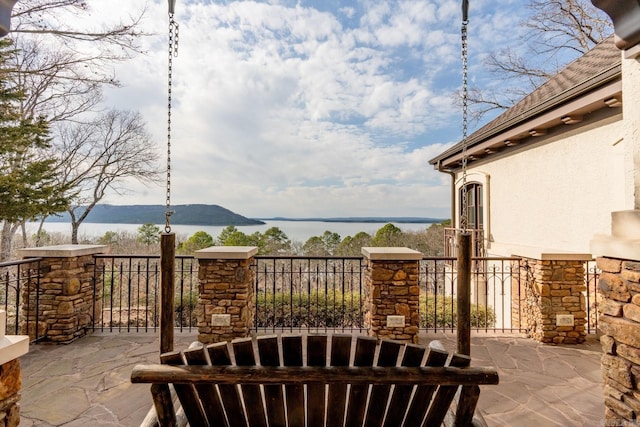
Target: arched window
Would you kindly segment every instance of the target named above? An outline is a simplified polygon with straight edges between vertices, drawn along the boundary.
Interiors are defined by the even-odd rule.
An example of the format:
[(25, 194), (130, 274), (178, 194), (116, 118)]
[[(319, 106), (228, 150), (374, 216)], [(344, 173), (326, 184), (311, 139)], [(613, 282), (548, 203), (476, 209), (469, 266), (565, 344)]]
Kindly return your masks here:
[(464, 208), (463, 204), (465, 191), (467, 196), (467, 228), (473, 230), (483, 229), (484, 224), (483, 213), (483, 188), (482, 184), (476, 182), (472, 182), (460, 189), (459, 200), (460, 205), (458, 211), (460, 216), (459, 220), (459, 224), (462, 224), (462, 215), (464, 215)]

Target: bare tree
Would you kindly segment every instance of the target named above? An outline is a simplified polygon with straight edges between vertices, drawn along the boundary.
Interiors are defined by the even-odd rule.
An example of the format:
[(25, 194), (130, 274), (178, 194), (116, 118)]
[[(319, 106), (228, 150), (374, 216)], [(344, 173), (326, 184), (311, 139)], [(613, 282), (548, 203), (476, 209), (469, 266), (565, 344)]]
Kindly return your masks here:
[[(108, 23), (87, 19), (91, 12), (90, 2), (83, 0), (20, 0), (12, 10), (12, 27), (8, 37), (14, 41), (16, 49), (1, 76), (24, 93), (20, 108), (23, 121), (43, 116), (54, 129), (57, 123), (65, 121), (76, 121), (85, 112), (99, 110), (104, 85), (119, 86), (113, 71), (113, 65), (140, 53), (139, 39), (146, 34), (140, 29), (141, 20), (146, 11), (144, 2), (137, 14), (126, 16), (118, 22)], [(30, 219), (25, 217), (3, 226), (2, 239), (11, 239), (21, 224)], [(56, 156), (48, 152), (49, 158)]]
[(119, 82), (113, 73), (113, 64), (127, 59), (140, 52), (138, 42), (145, 33), (140, 30), (140, 22), (146, 10), (142, 8), (137, 15), (127, 17), (125, 21), (103, 25), (99, 28), (91, 27), (88, 19), (82, 19), (91, 13), (89, 2), (82, 0), (21, 0), (14, 7), (10, 37), (14, 38), (17, 48), (14, 60), (17, 73), (12, 74), (27, 95), (23, 105), (24, 116), (43, 115), (51, 123), (72, 118), (95, 107), (101, 100), (101, 88), (105, 85), (117, 86)]
[(59, 158), (58, 168), (61, 172), (61, 184), (72, 188), (70, 213), (72, 228), (72, 243), (78, 244), (78, 228), (98, 202), (102, 200), (108, 190), (117, 193), (127, 192), (126, 181), (132, 179), (145, 183), (155, 182), (160, 179), (159, 153), (146, 130), (144, 120), (138, 112), (112, 110), (101, 115), (92, 122), (68, 124), (59, 127), (58, 137), (54, 141)]
[(527, 6), (531, 12), (529, 17), (521, 24), (528, 29), (523, 37), (516, 39), (516, 43), (525, 49), (517, 49), (513, 46), (508, 46), (489, 55), (484, 63), (488, 71), (503, 83), (496, 89), (482, 89), (475, 87), (469, 89), (468, 103), (473, 106), (473, 119), (480, 120), (487, 112), (507, 109), (559, 71), (564, 65), (582, 55), (613, 32), (610, 21), (604, 13), (593, 6), (590, 0), (530, 0)]

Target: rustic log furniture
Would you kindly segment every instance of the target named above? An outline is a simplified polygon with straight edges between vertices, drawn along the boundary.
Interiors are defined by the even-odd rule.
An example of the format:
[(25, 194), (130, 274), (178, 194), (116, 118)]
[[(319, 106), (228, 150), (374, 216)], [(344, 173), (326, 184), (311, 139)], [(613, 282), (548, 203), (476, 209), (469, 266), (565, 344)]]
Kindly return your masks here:
[[(494, 368), (469, 367), (469, 356), (447, 353), (439, 342), (433, 341), (428, 347), (389, 341), (378, 342), (374, 337), (357, 337), (354, 345), (352, 335), (274, 336), (240, 339), (163, 354), (159, 365), (138, 365), (132, 370), (132, 383), (151, 383), (154, 403), (160, 426), (175, 426), (182, 419), (192, 426), (387, 426), (483, 425), (481, 417), (473, 417), (481, 385), (498, 383), (498, 375)], [(175, 412), (170, 383), (175, 391), (180, 410)]]

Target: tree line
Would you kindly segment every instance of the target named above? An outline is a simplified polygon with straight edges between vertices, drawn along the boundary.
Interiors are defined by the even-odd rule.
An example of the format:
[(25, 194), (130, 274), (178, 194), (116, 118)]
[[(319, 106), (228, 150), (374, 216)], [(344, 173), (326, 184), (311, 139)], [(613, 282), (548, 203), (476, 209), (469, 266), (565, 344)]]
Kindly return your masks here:
[[(426, 256), (444, 256), (444, 228), (450, 226), (450, 220), (432, 224), (420, 231), (404, 231), (390, 223), (383, 226), (372, 235), (362, 231), (352, 236), (341, 237), (338, 233), (327, 230), (321, 235), (311, 237), (304, 242), (293, 241), (278, 227), (272, 227), (262, 232), (257, 231), (247, 235), (234, 226), (225, 227), (218, 236), (214, 237), (204, 231), (199, 231), (190, 236), (176, 236), (177, 246), (176, 253), (180, 255), (192, 255), (195, 251), (213, 246), (258, 246), (258, 255), (297, 256), (335, 256), (340, 257), (361, 256), (361, 247), (406, 247), (420, 251)], [(159, 254), (160, 227), (153, 224), (144, 224), (138, 228), (137, 233), (108, 231), (98, 238), (80, 240), (86, 244), (97, 244), (110, 245), (112, 254)], [(41, 230), (30, 238), (32, 242), (39, 240), (47, 245), (64, 243), (66, 236)]]

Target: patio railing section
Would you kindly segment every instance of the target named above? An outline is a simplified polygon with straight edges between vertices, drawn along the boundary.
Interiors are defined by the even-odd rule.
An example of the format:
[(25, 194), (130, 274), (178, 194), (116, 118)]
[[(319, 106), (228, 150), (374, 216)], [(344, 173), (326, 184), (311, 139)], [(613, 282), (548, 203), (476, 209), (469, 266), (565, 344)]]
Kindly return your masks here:
[(324, 257), (277, 257), (257, 256), (255, 260), (255, 331), (280, 331), (307, 330), (312, 332), (364, 330), (363, 294), (362, 271), (363, 261), (361, 257), (346, 257), (342, 258)]
[[(363, 277), (364, 263), (362, 257), (284, 257), (256, 256), (252, 267), (255, 272), (255, 309), (254, 329), (259, 332), (294, 331), (306, 330), (312, 332), (339, 331), (364, 331), (365, 323)], [(93, 330), (115, 332), (134, 332), (155, 331), (159, 325), (160, 256), (139, 255), (96, 255), (94, 278), (95, 305), (93, 309)], [(520, 306), (511, 302), (518, 299), (519, 286), (511, 286), (519, 280), (518, 258), (474, 258), (472, 277), (472, 330), (489, 332), (525, 332), (518, 327), (524, 324)], [(424, 332), (455, 331), (457, 279), (456, 259), (451, 257), (421, 259), (419, 276), (420, 294), (419, 306), (420, 330)], [(0, 264), (0, 307), (8, 312), (6, 334), (26, 334), (25, 328), (39, 324), (38, 313), (37, 307), (43, 294), (38, 283), (42, 274), (39, 258)], [(197, 330), (196, 308), (198, 297), (197, 261), (191, 256), (177, 256), (175, 285), (176, 328), (188, 331)], [(597, 283), (600, 274), (593, 260), (585, 264), (585, 308), (587, 312), (587, 334), (596, 333), (598, 300)], [(38, 298), (28, 298), (29, 289), (38, 289)], [(28, 308), (22, 304), (37, 304)]]
[[(36, 308), (29, 307), (30, 301), (33, 299), (29, 298), (30, 287), (27, 285), (32, 282), (36, 291), (40, 295), (40, 285), (41, 269), (40, 264), (41, 258), (33, 258), (24, 260), (0, 263), (0, 308), (6, 311), (7, 317), (5, 333), (15, 335), (29, 334), (29, 328), (33, 326), (36, 330), (35, 334), (37, 335), (37, 328), (34, 326), (38, 324), (37, 313), (40, 311)], [(35, 298), (37, 304), (40, 298)], [(31, 318), (33, 312), (35, 317)], [(22, 306), (23, 302), (26, 306)]]
[[(512, 280), (517, 278), (519, 271), (517, 267), (518, 258), (473, 258), (471, 278), (471, 331), (520, 332), (520, 328), (512, 323)], [(455, 332), (456, 328), (457, 266), (457, 259), (449, 256), (439, 258), (423, 258), (420, 269), (420, 301), (419, 310), (421, 330), (432, 332), (444, 331)], [(520, 317), (520, 312), (514, 314)], [(512, 265), (516, 262), (516, 268)]]
[[(142, 331), (154, 331), (159, 327), (160, 311), (160, 256), (132, 255), (96, 255), (94, 280), (96, 296), (97, 303), (94, 309), (94, 330), (135, 332)], [(194, 258), (189, 256), (177, 256), (175, 266), (175, 326), (181, 330), (192, 331), (196, 326), (195, 310), (198, 296), (197, 265)]]

